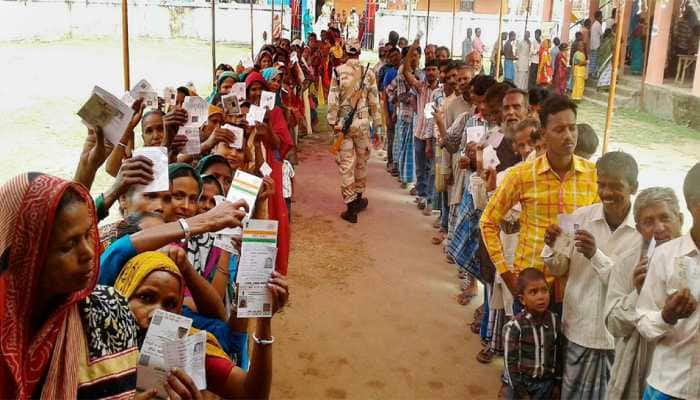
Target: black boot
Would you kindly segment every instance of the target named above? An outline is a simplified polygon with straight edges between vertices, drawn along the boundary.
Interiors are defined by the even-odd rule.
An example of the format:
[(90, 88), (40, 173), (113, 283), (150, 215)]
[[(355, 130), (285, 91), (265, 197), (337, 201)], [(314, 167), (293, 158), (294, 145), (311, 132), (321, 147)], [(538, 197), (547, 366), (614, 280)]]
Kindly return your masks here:
[(358, 213), (363, 211), (367, 209), (368, 203), (368, 199), (362, 197), (362, 193), (358, 193), (358, 196), (356, 200), (357, 204), (357, 211)]
[(356, 205), (357, 203), (357, 199), (349, 203), (347, 203), (347, 210), (342, 213), (341, 213), (340, 217), (345, 220), (351, 223), (357, 223), (357, 209)]

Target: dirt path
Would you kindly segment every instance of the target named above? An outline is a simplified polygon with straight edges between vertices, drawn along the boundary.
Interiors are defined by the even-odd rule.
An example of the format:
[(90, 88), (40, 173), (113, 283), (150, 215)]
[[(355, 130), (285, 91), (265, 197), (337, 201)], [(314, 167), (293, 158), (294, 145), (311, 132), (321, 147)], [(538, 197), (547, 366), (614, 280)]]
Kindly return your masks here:
[(289, 277), (291, 285), (291, 306), (274, 322), (276, 335), (273, 398), (281, 399), (467, 399), (496, 399), (502, 362), (499, 358), (488, 366), (477, 363), (474, 356), (481, 348), (478, 336), (468, 332), (467, 325), (478, 302), (466, 307), (457, 305), (455, 298), (459, 284), (454, 266), (445, 263), (440, 247), (430, 244), (433, 218), (421, 215), (406, 192), (385, 172), (381, 161), (373, 156), (369, 168), (368, 210), (361, 214), (358, 225), (347, 224), (337, 217), (342, 208), (334, 160), (327, 150), (326, 140), (305, 140), (296, 173), (296, 196), (293, 211), (292, 253)]

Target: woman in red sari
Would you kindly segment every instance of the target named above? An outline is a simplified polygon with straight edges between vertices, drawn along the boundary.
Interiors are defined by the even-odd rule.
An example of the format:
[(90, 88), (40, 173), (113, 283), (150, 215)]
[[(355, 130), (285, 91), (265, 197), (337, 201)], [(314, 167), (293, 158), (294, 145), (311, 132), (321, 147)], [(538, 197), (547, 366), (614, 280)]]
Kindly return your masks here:
[[(272, 169), (271, 176), (275, 183), (275, 194), (268, 201), (269, 218), (278, 221), (278, 250), (276, 262), (276, 270), (286, 276), (287, 272), (290, 240), (290, 235), (288, 213), (282, 190), (282, 161), (294, 146), (282, 111), (279, 107), (275, 107), (266, 113), (266, 122), (256, 125), (257, 133), (263, 135), (263, 141), (266, 151), (266, 160)], [(267, 89), (267, 83), (261, 74), (257, 72), (251, 72), (246, 78), (247, 100), (252, 104), (259, 105), (262, 91)]]
[(549, 86), (552, 82), (552, 75), (553, 75), (550, 51), (551, 45), (551, 41), (548, 39), (544, 39), (540, 47), (539, 54), (539, 64), (537, 78), (537, 84), (540, 86)]
[(553, 89), (556, 94), (565, 96), (567, 88), (569, 75), (569, 53), (568, 51), (569, 47), (567, 43), (562, 43), (560, 46), (560, 51), (557, 55), (556, 58), (553, 82)]

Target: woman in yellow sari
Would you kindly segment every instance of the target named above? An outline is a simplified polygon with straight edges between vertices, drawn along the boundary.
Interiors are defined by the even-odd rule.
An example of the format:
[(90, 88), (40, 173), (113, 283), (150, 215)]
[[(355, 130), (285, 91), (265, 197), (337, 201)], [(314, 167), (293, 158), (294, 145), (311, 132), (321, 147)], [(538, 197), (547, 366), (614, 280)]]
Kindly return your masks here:
[(576, 50), (574, 54), (572, 71), (573, 83), (573, 87), (571, 97), (572, 100), (576, 101), (580, 101), (583, 97), (586, 81), (586, 76), (587, 60), (584, 51), (585, 46), (583, 42), (575, 42)]
[[(117, 292), (127, 299), (129, 307), (134, 315), (140, 332), (140, 340), (144, 337), (155, 311), (161, 309), (168, 312), (181, 314), (185, 285), (183, 277), (178, 268), (179, 263), (186, 261), (186, 253), (180, 248), (172, 246), (167, 249), (167, 255), (162, 252), (145, 252), (131, 259), (122, 269), (114, 286)], [(253, 336), (255, 344), (248, 374), (232, 363), (211, 334), (207, 334), (205, 366), (208, 390), (223, 398), (269, 398), (272, 369), (272, 359), (271, 344), (275, 341), (271, 334), (271, 318), (258, 318), (256, 331)], [(280, 310), (287, 301), (288, 291), (285, 277), (274, 271), (267, 285), (273, 297), (273, 314)], [(190, 334), (196, 333), (196, 329), (191, 329)], [(186, 381), (185, 384), (190, 385), (192, 381)]]

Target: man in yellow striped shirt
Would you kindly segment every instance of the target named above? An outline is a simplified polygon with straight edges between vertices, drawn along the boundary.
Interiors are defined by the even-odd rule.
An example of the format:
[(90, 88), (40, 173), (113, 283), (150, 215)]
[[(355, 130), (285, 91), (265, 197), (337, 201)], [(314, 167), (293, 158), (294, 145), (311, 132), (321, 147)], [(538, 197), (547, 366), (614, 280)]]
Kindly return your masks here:
[[(596, 169), (594, 163), (574, 155), (578, 134), (576, 126), (577, 106), (565, 96), (554, 96), (545, 101), (540, 112), (540, 119), (547, 148), (547, 153), (532, 161), (523, 163), (511, 169), (484, 211), (480, 221), (481, 232), (488, 252), (497, 272), (503, 279), (512, 293), (516, 293), (518, 272), (530, 267), (544, 271), (544, 264), (540, 255), (544, 245), (544, 234), (548, 226), (557, 222), (557, 214), (570, 214), (577, 208), (598, 202)], [(500, 235), (500, 225), (508, 211), (517, 203), (521, 203), (522, 211), (520, 218), (520, 235), (513, 266), (507, 264), (504, 257)]]

